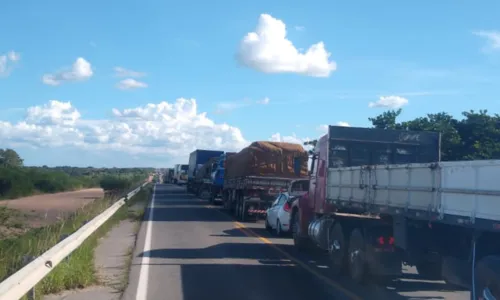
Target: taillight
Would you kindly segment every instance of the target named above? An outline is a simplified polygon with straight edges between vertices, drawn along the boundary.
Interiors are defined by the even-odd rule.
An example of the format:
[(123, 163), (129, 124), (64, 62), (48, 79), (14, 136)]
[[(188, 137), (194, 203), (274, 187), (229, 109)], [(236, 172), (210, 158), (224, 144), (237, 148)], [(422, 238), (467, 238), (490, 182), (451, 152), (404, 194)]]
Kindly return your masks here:
[(283, 205), (283, 210), (287, 212), (289, 212), (291, 210), (291, 206), (290, 206), (289, 202), (285, 202), (284, 207)]
[[(382, 236), (381, 236), (377, 238), (377, 244), (380, 245), (385, 245), (386, 243), (386, 239)], [(394, 236), (393, 238), (392, 236), (387, 239), (387, 244), (390, 245), (394, 245)]]

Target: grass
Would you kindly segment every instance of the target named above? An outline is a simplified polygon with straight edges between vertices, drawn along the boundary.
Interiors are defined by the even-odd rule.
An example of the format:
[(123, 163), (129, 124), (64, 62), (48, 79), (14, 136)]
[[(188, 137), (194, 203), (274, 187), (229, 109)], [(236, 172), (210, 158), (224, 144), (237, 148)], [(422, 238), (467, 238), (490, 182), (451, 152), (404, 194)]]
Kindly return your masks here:
[[(81, 288), (99, 283), (94, 264), (94, 251), (98, 243), (99, 238), (103, 237), (110, 229), (121, 221), (132, 216), (128, 209), (136, 203), (148, 200), (151, 193), (151, 185), (148, 185), (131, 199), (122, 207), (65, 260), (55, 267), (53, 271), (36, 286), (36, 298), (41, 299), (40, 295), (55, 293), (65, 290), (77, 288)], [(38, 256), (59, 242), (62, 236), (71, 234), (111, 205), (116, 200), (105, 198), (93, 202), (78, 211), (71, 217), (58, 223), (38, 229), (34, 229), (23, 235), (10, 239), (0, 240), (0, 282), (22, 267), (24, 255)], [(135, 212), (131, 214), (137, 218), (140, 213)]]

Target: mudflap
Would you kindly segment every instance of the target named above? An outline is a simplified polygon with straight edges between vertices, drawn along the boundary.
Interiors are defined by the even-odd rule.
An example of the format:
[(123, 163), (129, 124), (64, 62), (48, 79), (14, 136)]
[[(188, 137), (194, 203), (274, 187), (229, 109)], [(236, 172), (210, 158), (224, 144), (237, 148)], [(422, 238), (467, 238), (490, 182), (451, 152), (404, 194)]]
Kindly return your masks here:
[(371, 245), (366, 245), (366, 261), (369, 271), (370, 275), (375, 277), (388, 278), (393, 278), (400, 277), (402, 274), (403, 252), (393, 247), (392, 248), (388, 247), (379, 247)]

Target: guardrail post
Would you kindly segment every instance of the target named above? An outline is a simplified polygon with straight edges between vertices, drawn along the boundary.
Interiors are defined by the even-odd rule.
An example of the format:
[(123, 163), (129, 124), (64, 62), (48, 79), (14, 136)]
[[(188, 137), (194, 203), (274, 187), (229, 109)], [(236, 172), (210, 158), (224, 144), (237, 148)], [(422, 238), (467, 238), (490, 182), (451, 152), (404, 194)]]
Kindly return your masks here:
[[(24, 266), (25, 266), (31, 262), (37, 257), (29, 255), (24, 255), (22, 259), (23, 265)], [(30, 291), (26, 294), (28, 300), (35, 300), (36, 297), (35, 292), (35, 287), (32, 287)]]

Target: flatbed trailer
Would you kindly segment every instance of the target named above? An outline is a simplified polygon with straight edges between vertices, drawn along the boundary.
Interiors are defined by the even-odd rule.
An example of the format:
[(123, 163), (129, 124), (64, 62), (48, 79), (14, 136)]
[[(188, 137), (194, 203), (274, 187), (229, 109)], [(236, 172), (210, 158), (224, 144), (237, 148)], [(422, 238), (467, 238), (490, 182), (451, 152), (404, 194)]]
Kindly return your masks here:
[(319, 139), (314, 151), (309, 192), (300, 199), (292, 209), (294, 243), (300, 250), (306, 250), (312, 245), (324, 250), (329, 257), (331, 272), (339, 274), (346, 273), (357, 282), (371, 278), (393, 278), (402, 275), (402, 263), (416, 266), (419, 275), (428, 279), (439, 280), (443, 279), (449, 283), (471, 289), (472, 299), (478, 299), (484, 290), (494, 291), (495, 297), (500, 298), (500, 184), (500, 160), (439, 162), (438, 137), (431, 133), (330, 126), (328, 134)]
[(261, 176), (246, 176), (234, 178), (224, 180), (223, 193), (223, 202), (224, 208), (228, 210), (240, 221), (257, 220), (265, 215), (267, 210), (279, 193), (287, 191), (293, 180), (297, 180), (298, 178), (265, 177)]

